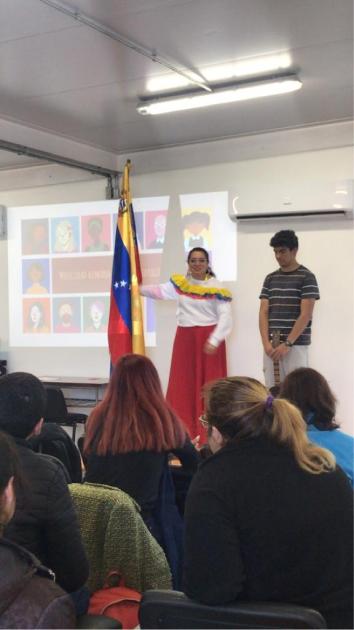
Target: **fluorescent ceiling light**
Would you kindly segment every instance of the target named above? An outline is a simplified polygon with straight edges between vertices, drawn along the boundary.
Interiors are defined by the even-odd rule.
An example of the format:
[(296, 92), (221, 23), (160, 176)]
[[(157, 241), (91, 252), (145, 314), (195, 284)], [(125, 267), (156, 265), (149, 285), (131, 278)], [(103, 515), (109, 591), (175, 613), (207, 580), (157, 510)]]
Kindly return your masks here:
[(146, 86), (147, 91), (152, 92), (159, 92), (187, 86), (192, 84), (187, 79), (179, 75), (175, 74), (169, 74), (164, 76), (156, 77), (149, 79)]
[(137, 107), (138, 114), (147, 115), (153, 115), (212, 106), (274, 95), (278, 95), (295, 91), (303, 87), (301, 82), (296, 76), (293, 75), (279, 78), (268, 81), (238, 85), (234, 87), (230, 87), (210, 93), (203, 93), (187, 95), (185, 94), (178, 97), (159, 99), (142, 102)]
[(282, 54), (262, 56), (220, 65), (215, 65), (201, 70), (201, 74), (209, 81), (217, 81), (231, 78), (235, 78), (258, 75), (281, 70), (288, 68), (291, 64), (291, 59), (289, 53), (282, 53)]
[[(215, 64), (206, 68), (200, 68), (200, 73), (206, 80), (211, 82), (224, 80), (241, 77), (259, 75), (286, 69), (290, 67), (292, 62), (289, 53), (279, 53), (281, 54), (264, 55), (221, 64)], [(146, 87), (147, 92), (159, 92), (171, 90), (191, 85), (187, 78), (173, 73), (148, 79)], [(193, 78), (193, 72), (190, 77)]]

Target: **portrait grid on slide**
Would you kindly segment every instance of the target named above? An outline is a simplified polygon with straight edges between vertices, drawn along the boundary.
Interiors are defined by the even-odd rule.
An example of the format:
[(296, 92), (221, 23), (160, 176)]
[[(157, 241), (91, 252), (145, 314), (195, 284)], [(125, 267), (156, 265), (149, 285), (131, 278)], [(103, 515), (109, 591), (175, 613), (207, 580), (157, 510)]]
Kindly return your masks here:
[[(10, 318), (10, 336), (16, 344), (31, 345), (30, 335), (41, 333), (40, 345), (73, 344), (76, 340), (79, 346), (88, 343), (105, 346), (108, 325), (110, 288), (117, 219), (117, 201), (91, 203), (63, 204), (59, 206), (44, 206), (47, 213), (40, 216), (41, 207), (35, 207), (31, 217), (29, 207), (15, 208), (10, 220), (14, 246), (9, 248), (9, 304), (15, 316)], [(236, 253), (235, 232), (227, 215), (228, 192), (179, 194), (180, 212), (182, 225), (174, 240), (176, 247), (182, 246), (186, 252), (193, 246), (202, 246), (209, 252), (214, 270), (220, 280), (235, 280)], [(132, 199), (144, 284), (156, 284), (160, 282), (165, 248), (170, 197), (166, 196)], [(147, 345), (156, 345), (156, 323), (155, 302), (143, 298), (145, 328)], [(20, 231), (20, 239), (15, 238)]]
[[(86, 333), (92, 338), (92, 333), (97, 333), (96, 339), (102, 338), (98, 345), (105, 345), (108, 325), (110, 289), (113, 255), (112, 227), (115, 222), (113, 204), (110, 203), (108, 212), (77, 214), (20, 220), (21, 239), (20, 262), (21, 267), (20, 284), (22, 311), (22, 332), (25, 336), (35, 334), (50, 335), (51, 339), (66, 335), (64, 343), (69, 343), (69, 336)], [(88, 209), (91, 204), (86, 204)]]

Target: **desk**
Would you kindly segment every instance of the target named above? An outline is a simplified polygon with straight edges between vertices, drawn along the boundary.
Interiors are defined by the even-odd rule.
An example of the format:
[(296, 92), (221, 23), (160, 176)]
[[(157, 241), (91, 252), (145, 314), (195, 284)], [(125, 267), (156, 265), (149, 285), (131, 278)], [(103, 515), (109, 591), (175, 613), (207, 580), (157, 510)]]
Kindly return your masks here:
[(95, 394), (95, 405), (99, 400), (99, 396), (101, 389), (103, 392), (109, 381), (109, 378), (99, 378), (77, 377), (68, 377), (46, 376), (40, 376), (38, 377), (44, 385), (53, 385), (57, 386), (61, 388), (73, 388), (77, 389), (84, 388), (93, 390)]

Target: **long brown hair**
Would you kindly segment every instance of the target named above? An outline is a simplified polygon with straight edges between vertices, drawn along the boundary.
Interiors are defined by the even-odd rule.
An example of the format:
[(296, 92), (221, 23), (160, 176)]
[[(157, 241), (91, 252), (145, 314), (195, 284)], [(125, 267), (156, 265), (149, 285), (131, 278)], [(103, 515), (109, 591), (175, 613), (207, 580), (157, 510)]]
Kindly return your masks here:
[[(319, 430), (335, 430), (339, 425), (335, 422), (336, 404), (336, 399), (329, 386), (325, 378), (318, 372), (311, 368), (297, 368), (286, 376), (280, 388), (280, 396), (287, 399), (299, 408), (305, 420), (316, 426)], [(311, 414), (311, 418), (307, 417)]]
[(299, 466), (308, 472), (316, 474), (333, 470), (335, 466), (335, 459), (332, 453), (309, 442), (307, 435), (306, 425), (298, 409), (288, 401), (280, 398), (274, 399), (263, 385), (255, 379), (244, 377), (231, 377), (216, 381), (207, 387), (205, 392), (206, 402), (206, 417), (209, 424), (215, 426), (220, 432), (226, 441), (237, 441), (262, 435), (268, 436), (280, 444), (287, 445), (291, 450)]
[(84, 451), (86, 455), (94, 452), (99, 455), (124, 453), (132, 451), (152, 450), (160, 452), (183, 446), (187, 436), (186, 431), (181, 422), (164, 398), (159, 377), (156, 368), (148, 358), (137, 354), (128, 354), (121, 357), (114, 368), (103, 400), (94, 408), (87, 421)]

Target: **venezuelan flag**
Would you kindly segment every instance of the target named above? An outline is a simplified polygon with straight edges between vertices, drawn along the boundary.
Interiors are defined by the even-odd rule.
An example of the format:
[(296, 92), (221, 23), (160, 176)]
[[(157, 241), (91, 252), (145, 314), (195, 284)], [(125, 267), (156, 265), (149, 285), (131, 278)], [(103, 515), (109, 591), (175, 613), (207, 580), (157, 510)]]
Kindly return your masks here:
[(130, 161), (129, 159), (124, 168), (122, 187), (119, 205), (112, 274), (109, 323), (108, 328), (108, 341), (112, 366), (116, 363), (120, 356), (127, 353), (145, 354), (142, 310), (139, 286), (142, 280), (133, 209), (132, 204), (129, 179)]

